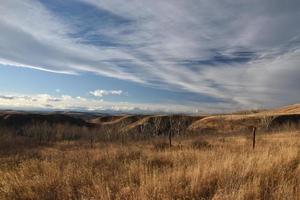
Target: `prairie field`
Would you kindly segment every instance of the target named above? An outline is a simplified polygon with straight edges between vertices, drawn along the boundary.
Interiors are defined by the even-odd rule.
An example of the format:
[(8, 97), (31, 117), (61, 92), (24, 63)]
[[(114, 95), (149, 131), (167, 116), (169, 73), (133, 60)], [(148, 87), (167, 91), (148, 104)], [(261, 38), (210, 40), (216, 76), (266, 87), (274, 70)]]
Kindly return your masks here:
[(164, 136), (141, 140), (92, 141), (84, 140), (58, 140), (45, 143), (41, 143), (23, 136), (14, 136), (10, 134), (1, 134), (0, 153), (0, 199), (229, 199), (282, 199), (295, 200), (300, 199), (300, 132), (292, 130), (270, 133), (258, 132), (255, 149), (252, 148), (252, 140), (251, 135), (244, 134), (226, 135), (222, 134), (179, 136), (173, 138), (172, 147), (169, 147), (168, 138)]

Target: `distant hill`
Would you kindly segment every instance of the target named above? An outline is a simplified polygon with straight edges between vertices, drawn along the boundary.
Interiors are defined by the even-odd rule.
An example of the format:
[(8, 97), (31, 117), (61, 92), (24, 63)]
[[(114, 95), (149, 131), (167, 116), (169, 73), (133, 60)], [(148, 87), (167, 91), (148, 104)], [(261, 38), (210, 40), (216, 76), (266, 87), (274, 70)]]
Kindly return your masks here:
[(193, 123), (187, 130), (194, 131), (208, 131), (227, 132), (231, 132), (244, 131), (251, 130), (253, 126), (260, 128), (264, 127), (270, 129), (275, 128), (281, 126), (285, 124), (292, 124), (296, 125), (300, 124), (300, 104), (291, 105), (279, 108), (252, 112), (253, 111), (245, 112), (247, 111), (242, 112), (238, 112), (233, 114), (217, 115), (207, 117), (199, 120)]
[(49, 124), (66, 124), (83, 127), (84, 126), (91, 126), (91, 124), (82, 119), (63, 114), (40, 114), (16, 113), (11, 112), (9, 113), (4, 113), (0, 114), (0, 126), (12, 128), (17, 128), (35, 123), (45, 123), (45, 122)]
[(130, 115), (126, 114), (120, 115), (111, 115), (99, 113), (71, 112), (53, 112), (49, 113), (45, 112), (40, 112), (4, 111), (0, 112), (0, 126), (17, 128), (35, 123), (46, 123), (55, 125), (58, 124), (67, 124), (81, 127), (108, 128), (112, 128), (116, 131), (129, 133), (134, 132), (160, 134), (165, 134), (171, 129), (175, 129), (179, 132), (191, 131), (194, 132), (217, 132), (221, 133), (238, 132), (251, 130), (254, 126), (258, 128), (266, 127), (269, 128), (275, 128), (287, 124), (300, 124), (300, 103), (279, 108), (268, 110), (243, 111), (230, 114), (198, 116), (178, 115)]
[(290, 105), (274, 109), (265, 111), (266, 112), (262, 112), (262, 113), (273, 114), (278, 114), (276, 115), (285, 114), (300, 114), (300, 104), (292, 104), (294, 105)]

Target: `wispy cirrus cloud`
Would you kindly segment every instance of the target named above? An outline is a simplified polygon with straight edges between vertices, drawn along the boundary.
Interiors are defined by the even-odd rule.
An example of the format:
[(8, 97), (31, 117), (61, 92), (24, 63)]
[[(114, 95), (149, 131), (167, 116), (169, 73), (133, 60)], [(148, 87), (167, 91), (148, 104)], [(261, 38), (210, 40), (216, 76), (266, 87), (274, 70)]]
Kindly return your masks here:
[[(55, 1), (5, 0), (0, 4), (0, 28), (1, 32), (0, 45), (0, 63), (45, 70), (53, 72), (76, 74), (90, 72), (120, 79), (130, 80), (142, 84), (178, 91), (189, 91), (218, 99), (226, 106), (236, 105), (242, 108), (247, 108), (259, 106), (275, 106), (294, 102), (299, 100), (298, 79), (300, 72), (300, 28), (297, 24), (300, 17), (300, 1), (265, 0), (243, 1), (196, 0), (186, 1), (169, 0), (161, 1), (132, 0), (126, 2), (119, 0), (110, 1), (92, 0)], [(99, 92), (100, 97), (106, 94)]]

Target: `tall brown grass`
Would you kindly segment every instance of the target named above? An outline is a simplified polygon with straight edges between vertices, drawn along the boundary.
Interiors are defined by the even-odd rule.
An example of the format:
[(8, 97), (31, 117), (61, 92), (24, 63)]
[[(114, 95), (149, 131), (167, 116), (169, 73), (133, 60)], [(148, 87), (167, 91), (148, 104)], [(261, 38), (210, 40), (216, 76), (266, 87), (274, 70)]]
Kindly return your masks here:
[(12, 136), (1, 134), (0, 143), (0, 199), (229, 199), (284, 199), (295, 200), (300, 199), (300, 132), (287, 132), (257, 135), (257, 148), (252, 151), (251, 140), (244, 136), (204, 136), (180, 138), (174, 138), (172, 149), (164, 144), (165, 140), (161, 138), (136, 141), (96, 141), (91, 149), (88, 140), (56, 140), (50, 143), (42, 144), (26, 141), (24, 136)]

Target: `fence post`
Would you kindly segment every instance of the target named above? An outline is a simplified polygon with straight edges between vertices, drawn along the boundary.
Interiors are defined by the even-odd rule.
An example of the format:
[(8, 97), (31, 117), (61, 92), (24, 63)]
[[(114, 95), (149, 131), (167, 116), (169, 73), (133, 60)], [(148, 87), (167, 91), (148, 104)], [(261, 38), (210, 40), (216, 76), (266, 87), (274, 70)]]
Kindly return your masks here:
[(169, 134), (169, 146), (171, 149), (172, 145), (172, 131), (170, 129)]
[(93, 148), (94, 148), (94, 139), (95, 141), (94, 134), (94, 130), (88, 129), (88, 130), (90, 134), (90, 147)]
[(255, 149), (256, 135), (256, 129), (258, 128), (254, 127), (253, 128), (253, 149)]

